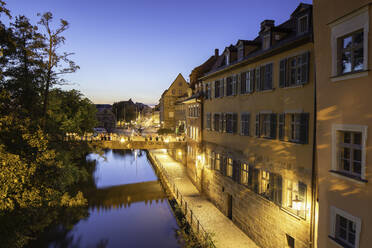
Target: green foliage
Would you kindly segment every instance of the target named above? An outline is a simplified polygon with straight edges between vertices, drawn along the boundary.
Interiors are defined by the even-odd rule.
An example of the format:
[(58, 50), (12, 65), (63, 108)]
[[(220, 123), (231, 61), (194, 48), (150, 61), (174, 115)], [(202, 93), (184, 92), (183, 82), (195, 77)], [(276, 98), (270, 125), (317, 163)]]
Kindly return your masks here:
[(114, 103), (112, 108), (114, 113), (116, 114), (116, 119), (119, 121), (124, 121), (129, 122), (136, 119), (137, 109), (136, 105), (130, 100), (128, 101), (122, 101)]

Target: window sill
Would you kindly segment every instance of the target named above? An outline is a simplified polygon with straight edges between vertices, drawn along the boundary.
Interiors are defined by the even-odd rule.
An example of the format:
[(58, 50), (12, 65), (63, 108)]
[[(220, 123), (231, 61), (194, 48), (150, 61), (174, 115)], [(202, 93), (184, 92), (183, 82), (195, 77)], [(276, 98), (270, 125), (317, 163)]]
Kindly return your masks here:
[(350, 179), (357, 182), (362, 183), (368, 183), (368, 180), (363, 179), (360, 177), (352, 175), (349, 174), (344, 172), (332, 170), (330, 170), (328, 171), (335, 175), (341, 176), (346, 179)]
[(357, 78), (361, 77), (368, 76), (368, 74), (369, 70), (360, 70), (362, 71), (352, 72), (348, 73), (334, 76), (330, 77), (332, 82), (340, 81), (345, 80)]
[(305, 219), (295, 214), (283, 207), (280, 207), (281, 210), (291, 216), (299, 220), (303, 220)]
[(276, 89), (274, 88), (270, 89), (258, 91), (255, 92), (263, 93), (272, 92)]
[(300, 84), (300, 85), (286, 86), (280, 88), (282, 89), (288, 89), (303, 88), (304, 86), (304, 84)]
[(337, 245), (340, 247), (347, 248), (353, 248), (348, 245), (344, 243), (329, 235), (328, 234), (328, 238), (332, 241)]

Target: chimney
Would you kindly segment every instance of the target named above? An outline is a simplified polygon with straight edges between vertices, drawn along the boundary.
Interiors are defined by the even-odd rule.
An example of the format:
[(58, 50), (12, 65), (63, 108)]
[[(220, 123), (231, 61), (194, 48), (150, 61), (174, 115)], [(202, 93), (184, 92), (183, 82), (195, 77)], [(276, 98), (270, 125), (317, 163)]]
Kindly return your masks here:
[(261, 31), (265, 30), (265, 29), (270, 27), (274, 27), (274, 20), (265, 20), (261, 22)]
[(219, 55), (219, 49), (216, 48), (215, 51), (215, 57), (217, 58)]

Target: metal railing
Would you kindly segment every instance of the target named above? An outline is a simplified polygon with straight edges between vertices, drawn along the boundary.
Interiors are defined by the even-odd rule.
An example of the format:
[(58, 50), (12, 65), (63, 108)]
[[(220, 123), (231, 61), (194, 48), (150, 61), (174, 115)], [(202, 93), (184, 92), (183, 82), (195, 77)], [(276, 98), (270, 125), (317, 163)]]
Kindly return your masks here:
[(165, 169), (163, 165), (153, 153), (151, 157), (152, 157), (161, 169), (159, 171), (161, 179), (165, 182), (167, 187), (174, 197), (179, 207), (183, 213), (187, 222), (191, 227), (194, 233), (198, 239), (201, 243), (203, 247), (216, 248), (214, 244), (211, 236), (200, 223), (199, 219), (196, 216), (190, 206), (176, 186), (175, 182), (170, 182), (170, 178), (171, 178)]

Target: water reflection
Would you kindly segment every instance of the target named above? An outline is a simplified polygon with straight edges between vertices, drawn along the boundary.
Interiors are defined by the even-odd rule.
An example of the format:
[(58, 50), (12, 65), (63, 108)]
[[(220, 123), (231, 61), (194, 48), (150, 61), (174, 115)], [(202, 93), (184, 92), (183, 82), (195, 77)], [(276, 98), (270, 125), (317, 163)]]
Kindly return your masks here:
[(119, 150), (109, 150), (105, 152), (104, 158), (94, 154), (89, 155), (88, 159), (98, 161), (90, 181), (81, 187), (88, 200), (88, 208), (89, 216), (80, 220), (74, 225), (67, 226), (60, 223), (53, 226), (30, 246), (35, 247), (160, 247), (181, 247), (182, 245), (175, 233), (179, 228), (173, 215), (165, 194), (147, 157), (145, 152), (141, 151)]

